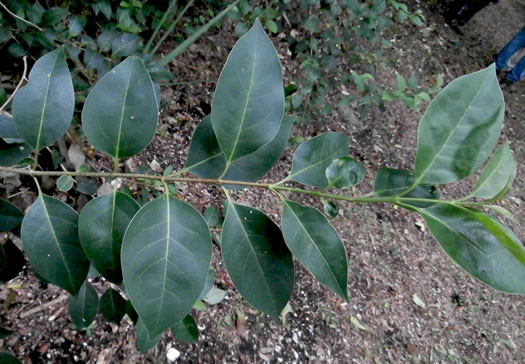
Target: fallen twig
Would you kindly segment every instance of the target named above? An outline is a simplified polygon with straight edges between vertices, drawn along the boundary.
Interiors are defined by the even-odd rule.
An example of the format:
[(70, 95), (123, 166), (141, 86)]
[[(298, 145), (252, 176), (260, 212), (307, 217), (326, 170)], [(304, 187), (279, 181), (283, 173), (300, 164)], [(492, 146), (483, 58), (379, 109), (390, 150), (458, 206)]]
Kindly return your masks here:
[(20, 314), (20, 318), (23, 319), (27, 317), (35, 314), (62, 302), (66, 300), (69, 297), (66, 295), (62, 295), (57, 298), (53, 300), (41, 305), (24, 312)]
[(5, 9), (5, 11), (15, 18), (32, 26), (42, 32), (43, 30), (43, 29), (27, 20), (19, 16), (12, 12), (1, 2), (0, 1), (0, 6)]
[[(13, 92), (6, 101), (0, 108), (0, 111), (2, 111), (10, 102), (14, 96), (18, 91), (25, 79), (26, 80), (27, 80), (26, 76), (27, 72), (27, 56), (24, 56), (23, 59), (24, 64), (24, 68), (22, 76), (19, 83), (18, 84)], [(0, 4), (2, 4), (1, 1)]]

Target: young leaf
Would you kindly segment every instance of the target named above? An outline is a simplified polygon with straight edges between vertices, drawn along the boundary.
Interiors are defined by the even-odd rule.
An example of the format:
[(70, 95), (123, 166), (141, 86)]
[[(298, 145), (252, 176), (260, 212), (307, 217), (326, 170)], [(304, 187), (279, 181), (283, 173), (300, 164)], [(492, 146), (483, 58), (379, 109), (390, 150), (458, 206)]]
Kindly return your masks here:
[(14, 205), (8, 201), (0, 198), (0, 232), (7, 232), (19, 226), (22, 222), (24, 215), (22, 211), (21, 211)]
[(23, 267), (25, 263), (25, 259), (23, 254), (18, 248), (11, 240), (7, 240), (6, 242), (0, 245), (0, 283), (6, 282), (16, 277)]
[(328, 181), (328, 187), (343, 188), (356, 185), (362, 181), (366, 172), (365, 167), (361, 163), (350, 157), (346, 156), (333, 160), (325, 170), (325, 174)]
[(88, 258), (98, 271), (107, 279), (116, 284), (120, 284), (122, 280), (122, 276), (120, 258), (122, 241), (125, 232), (131, 220), (140, 207), (138, 203), (130, 197), (120, 192), (112, 192), (112, 193), (100, 196), (86, 204), (81, 212), (78, 225), (80, 242), (85, 253)]
[(460, 266), (476, 278), (498, 290), (509, 293), (525, 294), (525, 249), (521, 243), (511, 231), (495, 220), (479, 212), (456, 206), (441, 204), (437, 204), (431, 207), (417, 210), (424, 218), (432, 234), (448, 255)]
[(25, 252), (34, 270), (47, 281), (63, 288), (73, 295), (77, 294), (87, 275), (90, 263), (84, 254), (78, 240), (78, 214), (69, 206), (63, 202), (49, 196), (41, 194), (37, 200), (32, 204), (23, 220), (21, 230), (21, 236)]
[(476, 197), (490, 200), (497, 196), (511, 184), (516, 174), (517, 165), (508, 144), (505, 144), (494, 154), (487, 164), (473, 190), (469, 197)]
[(70, 190), (73, 186), (73, 178), (70, 176), (60, 176), (57, 181), (57, 187), (59, 191), (66, 192)]
[(292, 256), (285, 244), (280, 230), (276, 224), (262, 212), (248, 206), (229, 203), (226, 214), (221, 237), (221, 248), (225, 265), (232, 281), (240, 293), (251, 305), (275, 318), (277, 318), (289, 299), (293, 289), (294, 279), (294, 270)]
[[(381, 197), (399, 195), (413, 185), (416, 177), (410, 172), (405, 170), (388, 168), (382, 167), (377, 171), (374, 188), (374, 195)], [(412, 190), (402, 196), (406, 198), (421, 198), (438, 200), (440, 197), (440, 191), (435, 186), (423, 184), (417, 186)], [(434, 204), (427, 202), (404, 202), (407, 204), (418, 207), (427, 207)]]
[(44, 55), (34, 65), (29, 75), (29, 83), (16, 93), (13, 103), (13, 115), (15, 127), (18, 135), (34, 149), (38, 151), (47, 146), (52, 144), (66, 132), (70, 125), (73, 114), (75, 101), (72, 81), (66, 61), (63, 47)]
[(112, 288), (108, 288), (105, 292), (100, 299), (100, 311), (106, 320), (114, 323), (119, 324), (122, 319), (126, 313), (126, 301), (117, 291)]
[(228, 163), (253, 152), (274, 138), (280, 127), (284, 111), (284, 93), (281, 67), (277, 53), (271, 41), (264, 31), (258, 19), (254, 25), (236, 44), (232, 50), (221, 73), (213, 99), (211, 116), (214, 131)]
[(504, 105), (503, 96), (499, 86), (494, 67), (496, 66), (492, 65), (485, 69), (456, 79), (444, 88), (429, 105), (419, 125), (415, 169), (415, 174), (418, 182), (441, 184), (454, 182), (464, 178), (475, 172), (488, 157), (495, 144), (500, 132), (504, 116)]
[(226, 295), (226, 291), (223, 290), (215, 287), (212, 287), (203, 299), (204, 301), (210, 305), (214, 305), (219, 303), (224, 299)]
[[(280, 128), (276, 136), (270, 141), (254, 152), (231, 162), (228, 169), (224, 174), (223, 180), (235, 180), (251, 182), (258, 180), (268, 172), (279, 158), (286, 147), (291, 128), (296, 117), (284, 115)], [(226, 166), (226, 160), (219, 146), (211, 124), (211, 120), (209, 116), (203, 119), (195, 131), (190, 148), (187, 160), (186, 165), (190, 173), (202, 178), (217, 178), (222, 175)]]
[(287, 179), (302, 183), (302, 184), (324, 188), (328, 187), (329, 182), (325, 174), (326, 168), (331, 164), (333, 160), (347, 155), (348, 147), (348, 140), (346, 136), (340, 133), (328, 132), (315, 137), (308, 140), (299, 145), (293, 156), (292, 169)]
[(143, 320), (139, 318), (136, 324), (136, 343), (138, 348), (141, 353), (145, 353), (152, 348), (156, 346), (162, 337), (163, 332), (153, 337), (151, 337), (149, 332)]
[(144, 205), (131, 221), (124, 237), (121, 254), (122, 270), (127, 293), (134, 307), (144, 322), (151, 336), (156, 336), (183, 319), (190, 310), (202, 291), (209, 268), (211, 256), (211, 239), (207, 224), (201, 215), (188, 204), (167, 194)]
[(173, 336), (180, 341), (186, 343), (194, 343), (198, 341), (199, 333), (197, 325), (193, 317), (188, 314), (183, 320), (174, 325), (171, 329)]
[(297, 258), (318, 280), (348, 302), (347, 289), (348, 264), (344, 246), (338, 234), (322, 214), (315, 208), (300, 205), (291, 201), (283, 200), (282, 227), (285, 242), (288, 247)]
[(76, 329), (83, 330), (89, 327), (95, 318), (98, 310), (99, 300), (98, 294), (91, 284), (86, 280), (81, 287), (77, 295), (70, 297), (68, 301), (69, 312)]
[(150, 142), (155, 132), (158, 114), (157, 103), (153, 83), (142, 61), (137, 57), (129, 57), (99, 80), (88, 95), (82, 113), (82, 122), (85, 133), (90, 143), (103, 152), (117, 159), (129, 157), (143, 150)]

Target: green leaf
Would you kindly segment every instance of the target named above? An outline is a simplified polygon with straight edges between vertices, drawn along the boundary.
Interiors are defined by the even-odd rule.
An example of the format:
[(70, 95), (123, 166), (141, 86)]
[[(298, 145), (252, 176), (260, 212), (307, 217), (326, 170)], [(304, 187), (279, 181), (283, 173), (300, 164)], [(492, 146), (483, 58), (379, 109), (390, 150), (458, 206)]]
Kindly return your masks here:
[(299, 145), (293, 156), (292, 169), (287, 179), (302, 183), (302, 184), (324, 188), (328, 187), (329, 183), (325, 173), (326, 168), (331, 164), (333, 160), (343, 157), (347, 154), (348, 146), (348, 140), (346, 136), (340, 133), (328, 132), (315, 137), (308, 140)]
[(203, 217), (205, 218), (205, 219), (209, 227), (214, 227), (218, 224), (219, 220), (219, 214), (217, 208), (214, 206), (210, 206), (205, 209)]
[(68, 15), (68, 11), (64, 8), (58, 7), (54, 7), (56, 8), (51, 8), (45, 11), (43, 18), (43, 25), (44, 27), (48, 27), (52, 26), (61, 21)]
[(90, 92), (85, 103), (82, 113), (82, 122), (84, 131), (90, 143), (100, 150), (117, 159), (129, 157), (143, 150), (149, 143), (155, 134), (158, 112), (157, 103), (153, 83), (141, 60), (136, 57), (129, 57), (100, 79)]
[(23, 254), (18, 248), (11, 240), (7, 240), (7, 241), (0, 245), (0, 283), (6, 282), (16, 277), (23, 267), (25, 263), (25, 259)]
[(2, 327), (0, 327), (0, 340), (5, 338), (13, 334), (13, 331), (10, 330)]
[(68, 34), (70, 37), (74, 37), (80, 34), (84, 28), (87, 22), (87, 18), (84, 16), (73, 16), (70, 20), (70, 26)]
[(79, 219), (79, 234), (80, 242), (84, 251), (88, 258), (98, 271), (107, 279), (116, 284), (120, 284), (122, 280), (121, 262), (120, 260), (122, 240), (125, 232), (131, 220), (140, 208), (139, 204), (132, 198), (122, 193), (114, 191), (114, 192), (101, 196), (93, 200), (86, 204), (81, 212)]
[(213, 268), (210, 268), (207, 274), (205, 283), (203, 288), (199, 296), (199, 299), (203, 299), (208, 293), (213, 286), (215, 279), (215, 272)]
[(505, 144), (494, 154), (487, 164), (473, 190), (469, 197), (475, 197), (489, 200), (499, 195), (502, 191), (506, 191), (506, 187), (510, 186), (516, 175), (517, 165), (512, 153), (508, 144)]
[(67, 176), (63, 175), (65, 176), (60, 176), (57, 181), (57, 187), (59, 191), (66, 192), (70, 190), (73, 186), (73, 179), (71, 176)]
[(273, 33), (277, 33), (278, 29), (276, 24), (273, 20), (267, 19), (266, 18), (265, 23), (266, 27)]
[(97, 292), (90, 283), (86, 280), (81, 287), (77, 295), (70, 297), (68, 301), (69, 312), (76, 329), (83, 330), (89, 327), (95, 318), (98, 311), (99, 299)]
[(525, 294), (525, 249), (515, 235), (507, 228), (495, 220), (477, 211), (456, 206), (441, 204), (437, 204), (431, 207), (416, 210), (422, 215), (435, 238), (449, 256), (460, 266), (476, 278), (498, 290), (509, 293)]
[(119, 33), (113, 30), (103, 30), (97, 37), (96, 42), (100, 52), (108, 52), (111, 48), (111, 47), (113, 40)]
[(17, 165), (21, 161), (31, 155), (31, 147), (26, 144), (11, 144), (4, 149), (0, 149), (0, 166), (9, 167)]
[(353, 158), (346, 156), (333, 160), (325, 170), (325, 174), (328, 181), (328, 187), (343, 188), (356, 185), (361, 182), (364, 177), (366, 170), (364, 166)]
[(338, 234), (322, 214), (315, 208), (300, 205), (291, 201), (283, 200), (282, 223), (282, 228), (285, 242), (288, 247), (297, 258), (318, 280), (348, 302), (347, 287), (348, 264), (344, 246)]
[(13, 118), (2, 114), (0, 114), (0, 138), (9, 139), (18, 139), (20, 138), (17, 132), (16, 131)]
[(25, 253), (31, 263), (33, 270), (49, 282), (63, 288), (73, 295), (77, 294), (87, 275), (89, 268), (89, 262), (81, 248), (78, 238), (78, 214), (69, 206), (63, 202), (49, 196), (42, 194), (30, 207), (22, 223), (21, 236)]
[[(382, 167), (377, 171), (374, 188), (374, 195), (381, 197), (392, 196), (399, 195), (412, 186), (415, 181), (415, 176), (410, 172), (405, 170), (388, 168)], [(440, 200), (440, 193), (439, 189), (431, 185), (423, 184), (417, 186), (409, 192), (403, 195), (404, 198), (419, 198)], [(433, 203), (425, 202), (404, 202), (407, 204), (418, 207), (427, 207), (433, 205)]]
[(136, 53), (140, 40), (140, 39), (137, 35), (128, 33), (119, 34), (113, 38), (111, 46), (112, 53), (114, 57), (125, 57), (133, 55)]
[(14, 205), (8, 201), (0, 198), (0, 232), (7, 232), (19, 226), (22, 222), (24, 215), (22, 211), (21, 211)]
[(203, 299), (205, 302), (211, 305), (214, 305), (219, 303), (224, 299), (226, 295), (226, 291), (223, 290), (215, 287), (212, 287)]
[(339, 209), (339, 205), (332, 201), (322, 200), (324, 214), (332, 218), (334, 218), (338, 215)]
[(47, 146), (51, 145), (63, 135), (69, 127), (72, 119), (75, 104), (72, 80), (66, 61), (63, 46), (41, 57), (34, 65), (29, 75), (29, 81), (27, 85), (19, 89), (13, 100), (13, 115), (15, 127), (18, 134), (23, 139), (34, 149), (38, 151)]
[(224, 153), (228, 163), (232, 161), (255, 151), (274, 138), (279, 130), (284, 111), (284, 93), (281, 67), (277, 53), (272, 43), (265, 33), (259, 21), (257, 19), (254, 26), (236, 43), (229, 56), (219, 78), (212, 104), (211, 118), (213, 127), (219, 144)]
[(108, 288), (105, 292), (100, 299), (100, 311), (105, 319), (109, 321), (114, 323), (119, 324), (122, 319), (126, 313), (126, 301), (117, 291), (112, 288)]
[(147, 327), (150, 335), (155, 336), (182, 320), (190, 310), (202, 291), (209, 268), (211, 256), (211, 239), (207, 224), (203, 217), (189, 205), (173, 197), (165, 195), (144, 205), (135, 216), (130, 223), (123, 240), (121, 258), (124, 282), (131, 302)]
[[(280, 157), (286, 147), (291, 128), (295, 119), (295, 117), (285, 115), (277, 135), (270, 141), (254, 152), (231, 162), (230, 166), (224, 175), (223, 179), (228, 180), (234, 180), (252, 182), (258, 180), (266, 174)], [(226, 160), (219, 146), (211, 124), (211, 120), (209, 116), (203, 119), (195, 131), (190, 147), (186, 164), (186, 167), (190, 173), (202, 178), (219, 178), (223, 173), (226, 166)]]
[(139, 318), (136, 324), (136, 343), (138, 348), (141, 353), (145, 353), (152, 348), (156, 346), (162, 337), (163, 333), (158, 334), (153, 337), (151, 337), (149, 332), (143, 320)]
[(418, 182), (441, 184), (455, 182), (472, 174), (485, 162), (495, 144), (500, 132), (504, 116), (504, 105), (503, 96), (499, 86), (495, 71), (495, 65), (491, 66), (485, 69), (456, 79), (444, 88), (429, 105), (419, 125), (415, 170), (415, 174)]
[(396, 74), (397, 85), (397, 89), (402, 92), (406, 91), (407, 85), (405, 78), (402, 75), (398, 74)]
[(280, 229), (273, 221), (260, 211), (250, 207), (236, 204), (229, 202), (221, 236), (221, 248), (225, 265), (232, 281), (241, 295), (252, 305), (259, 310), (277, 318), (289, 299), (293, 289), (294, 279), (294, 270), (292, 256), (285, 244)]
[(136, 324), (139, 319), (139, 317), (132, 304), (130, 300), (126, 301), (126, 314), (129, 318), (132, 321)]
[(2, 352), (0, 354), (0, 363), (5, 364), (22, 364), (22, 362), (15, 357), (8, 353)]
[(173, 336), (178, 340), (185, 343), (193, 343), (197, 342), (199, 337), (199, 333), (197, 325), (194, 319), (191, 315), (187, 315), (183, 320), (174, 325), (171, 329)]

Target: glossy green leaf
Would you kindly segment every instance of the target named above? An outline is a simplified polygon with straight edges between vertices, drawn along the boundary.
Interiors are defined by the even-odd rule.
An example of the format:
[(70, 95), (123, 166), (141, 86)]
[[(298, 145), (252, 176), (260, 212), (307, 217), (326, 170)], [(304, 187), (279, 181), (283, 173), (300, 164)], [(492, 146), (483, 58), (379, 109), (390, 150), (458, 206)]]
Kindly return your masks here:
[(111, 47), (112, 53), (114, 57), (125, 57), (133, 55), (136, 53), (140, 40), (140, 39), (137, 35), (128, 33), (122, 33), (115, 36), (112, 40)]
[(334, 218), (338, 215), (339, 209), (339, 208), (338, 204), (332, 201), (322, 200), (324, 214), (332, 218)]
[(348, 264), (344, 246), (338, 234), (322, 214), (315, 208), (304, 206), (288, 200), (283, 200), (282, 227), (285, 242), (292, 253), (318, 280), (348, 302), (347, 289)]
[(22, 222), (24, 215), (22, 211), (21, 211), (14, 205), (8, 201), (0, 198), (0, 232), (7, 232), (19, 226)]
[(214, 305), (220, 303), (224, 299), (226, 295), (226, 291), (223, 290), (215, 287), (212, 287), (203, 299), (203, 301), (204, 301), (210, 305)]
[(66, 192), (70, 190), (73, 186), (73, 178), (70, 176), (60, 176), (57, 181), (57, 187), (59, 191)]
[(188, 313), (201, 293), (208, 273), (211, 256), (211, 239), (207, 224), (203, 217), (188, 204), (171, 196), (164, 195), (144, 205), (135, 216), (130, 223), (123, 240), (121, 257), (123, 276), (127, 292), (133, 305), (147, 327), (150, 335), (155, 336), (182, 320)]
[(215, 279), (215, 272), (213, 268), (210, 268), (207, 274), (205, 283), (200, 295), (198, 299), (203, 299), (208, 293), (213, 286)]
[(105, 319), (109, 321), (114, 323), (119, 324), (122, 319), (126, 313), (126, 301), (117, 291), (112, 288), (108, 288), (101, 297), (99, 304), (100, 311)]
[[(30, 146), (27, 144), (11, 144), (3, 146), (5, 147), (3, 149), (0, 145), (0, 166), (8, 167), (15, 166), (21, 162), (21, 161), (30, 156), (32, 151)], [(0, 144), (2, 143), (0, 140)]]
[(455, 182), (472, 174), (485, 162), (495, 144), (500, 132), (504, 116), (504, 105), (503, 96), (499, 86), (495, 71), (495, 65), (491, 66), (485, 69), (459, 78), (453, 81), (442, 90), (429, 105), (419, 125), (415, 172), (418, 182), (441, 184)]
[(257, 19), (254, 26), (236, 43), (229, 56), (219, 78), (212, 104), (211, 118), (213, 127), (219, 144), (224, 152), (227, 161), (232, 161), (255, 151), (274, 138), (279, 129), (284, 111), (284, 93), (281, 67), (277, 53), (271, 41), (265, 33), (259, 21)]
[(40, 58), (34, 65), (29, 75), (29, 83), (20, 89), (14, 97), (13, 106), (13, 117), (17, 134), (35, 150), (39, 150), (54, 143), (66, 132), (70, 125), (72, 118), (75, 104), (72, 80), (66, 61), (63, 48), (58, 48)]
[(261, 311), (267, 313), (273, 317), (277, 318), (289, 299), (293, 289), (294, 279), (294, 270), (292, 256), (285, 244), (280, 229), (273, 221), (260, 211), (247, 206), (229, 203), (226, 214), (221, 237), (221, 249), (225, 265), (232, 281), (241, 295), (252, 305)]
[(23, 254), (18, 248), (11, 240), (7, 240), (7, 241), (0, 245), (0, 283), (6, 282), (16, 277), (21, 270), (22, 270), (25, 263), (25, 259)]
[(152, 348), (156, 346), (162, 337), (163, 333), (158, 334), (153, 337), (151, 337), (149, 332), (143, 320), (139, 318), (136, 324), (136, 343), (138, 348), (141, 353), (145, 353)]
[(143, 150), (149, 143), (153, 137), (156, 129), (158, 111), (156, 98), (153, 83), (141, 60), (137, 57), (129, 57), (101, 78), (89, 93), (82, 112), (82, 122), (84, 131), (90, 143), (103, 152), (115, 158), (120, 159), (134, 155)]
[(0, 363), (5, 364), (22, 364), (22, 362), (12, 355), (8, 353), (2, 352), (0, 354)]
[[(377, 171), (374, 188), (374, 195), (381, 197), (399, 195), (412, 186), (415, 181), (415, 176), (410, 172), (405, 170), (399, 169), (386, 168), (382, 167)], [(438, 200), (440, 197), (440, 191), (435, 186), (424, 184), (417, 186), (409, 192), (402, 196), (406, 198), (416, 198), (433, 199)], [(405, 201), (405, 203), (418, 207), (427, 207), (432, 205), (432, 203), (426, 202), (409, 202)]]
[(329, 182), (325, 174), (326, 168), (331, 164), (333, 160), (347, 155), (348, 147), (348, 140), (346, 136), (340, 133), (332, 132), (327, 132), (308, 140), (299, 145), (293, 156), (292, 169), (287, 179), (302, 183), (302, 184), (324, 188), (328, 187)]
[(219, 220), (219, 214), (217, 208), (214, 206), (210, 206), (205, 209), (203, 216), (205, 219), (209, 227), (214, 227), (218, 224)]
[(416, 210), (422, 215), (434, 237), (450, 257), (460, 266), (476, 278), (494, 288), (503, 292), (525, 294), (525, 249), (515, 235), (507, 228), (495, 220), (477, 211), (450, 205), (438, 204), (431, 207)]
[(185, 343), (193, 343), (197, 342), (199, 337), (199, 333), (197, 325), (194, 319), (191, 315), (187, 315), (182, 321), (174, 325), (171, 329), (172, 335), (178, 340)]
[(89, 327), (95, 318), (98, 311), (99, 299), (97, 292), (90, 283), (86, 280), (81, 287), (77, 295), (70, 297), (68, 301), (69, 312), (76, 329), (83, 330)]
[[(231, 162), (227, 172), (224, 175), (223, 179), (228, 180), (234, 180), (252, 182), (258, 180), (266, 174), (272, 167), (282, 154), (287, 145), (288, 139), (295, 117), (285, 115), (277, 135), (270, 141), (254, 152)], [(226, 160), (219, 146), (211, 124), (211, 120), (209, 116), (203, 119), (195, 131), (190, 148), (186, 165), (190, 173), (202, 178), (217, 178), (222, 175), (226, 166)]]
[(361, 163), (350, 157), (346, 156), (333, 160), (325, 170), (325, 174), (328, 181), (328, 187), (343, 188), (356, 185), (362, 181), (366, 173), (365, 167)]
[(0, 138), (9, 139), (19, 139), (20, 137), (16, 131), (13, 118), (2, 114), (0, 114)]
[(125, 232), (131, 220), (140, 207), (138, 203), (130, 197), (120, 192), (112, 192), (112, 193), (100, 196), (86, 204), (81, 212), (79, 219), (79, 234), (80, 242), (85, 253), (88, 258), (98, 271), (107, 279), (116, 284), (120, 284), (122, 280), (122, 274), (120, 260), (122, 240)]
[(63, 202), (49, 196), (42, 194), (30, 207), (22, 223), (21, 236), (25, 253), (35, 271), (47, 281), (63, 288), (73, 295), (77, 294), (87, 275), (90, 263), (83, 252), (78, 239), (78, 214), (69, 206)]
[(470, 197), (474, 197), (486, 199), (492, 199), (501, 194), (502, 191), (506, 191), (507, 186), (510, 186), (516, 175), (517, 164), (507, 143), (494, 154), (485, 167), (478, 181), (474, 187)]

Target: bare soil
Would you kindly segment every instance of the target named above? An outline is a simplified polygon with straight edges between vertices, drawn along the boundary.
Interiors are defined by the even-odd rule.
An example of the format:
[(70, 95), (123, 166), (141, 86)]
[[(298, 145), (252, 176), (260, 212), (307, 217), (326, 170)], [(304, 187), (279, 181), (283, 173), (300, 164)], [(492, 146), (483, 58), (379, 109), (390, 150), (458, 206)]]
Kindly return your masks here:
[[(227, 291), (225, 300), (202, 311), (193, 311), (201, 334), (196, 344), (182, 344), (167, 333), (156, 348), (143, 355), (136, 350), (133, 325), (125, 319), (120, 326), (107, 323), (99, 316), (89, 334), (74, 330), (67, 311), (66, 293), (56, 287), (40, 283), (27, 266), (17, 278), (0, 288), (1, 316), (1, 325), (12, 328), (17, 333), (0, 342), (0, 351), (10, 352), (27, 363), (167, 363), (166, 350), (174, 347), (180, 352), (179, 363), (239, 362), (246, 363), (381, 363), (385, 362), (466, 363), (525, 363), (525, 302), (523, 297), (499, 293), (476, 281), (453, 263), (435, 242), (421, 219), (411, 212), (386, 206), (341, 205), (342, 212), (331, 221), (344, 240), (350, 265), (349, 282), (349, 303), (345, 303), (314, 280), (311, 274), (296, 263), (296, 284), (286, 322), (278, 322), (250, 307), (234, 289), (221, 261), (219, 249), (215, 248), (213, 262), (216, 272), (216, 286)], [(408, 1), (411, 10), (422, 8), (426, 18), (426, 27), (402, 26), (388, 37), (395, 43), (389, 55), (404, 76), (416, 74), (421, 84), (430, 86), (435, 74), (442, 73), (447, 81), (487, 66), (506, 43), (524, 24), (525, 6), (517, 0), (503, 0), (482, 10), (463, 29), (463, 35), (458, 35), (446, 25), (434, 2)], [(157, 136), (147, 150), (132, 160), (131, 166), (148, 165), (154, 159), (164, 168), (171, 164), (177, 169), (183, 165), (193, 130), (210, 109), (211, 98), (219, 72), (236, 38), (223, 32), (210, 32), (170, 66), (180, 84), (163, 90), (164, 107)], [(338, 131), (348, 135), (351, 142), (350, 153), (365, 163), (369, 170), (364, 182), (348, 193), (361, 194), (371, 191), (375, 171), (381, 166), (411, 169), (414, 163), (417, 125), (423, 111), (410, 111), (401, 103), (387, 103), (385, 112), (374, 109), (364, 118), (359, 117), (357, 105), (337, 110), (308, 124), (294, 126), (292, 136), (310, 137), (325, 131)], [(518, 162), (518, 176), (507, 198), (501, 204), (514, 212), (520, 224), (510, 224), (521, 240), (525, 241), (525, 156), (525, 85), (524, 81), (503, 90), (506, 102), (505, 122), (500, 142), (509, 141)], [(201, 185), (183, 186), (179, 193), (201, 211), (210, 204), (220, 208), (223, 197), (217, 188)], [(274, 197), (257, 190), (242, 190), (233, 194), (239, 202), (254, 205), (279, 222), (279, 204)], [(264, 180), (277, 181), (285, 176), (290, 166), (294, 147), (290, 147)], [(288, 79), (297, 69), (297, 64), (286, 59), (285, 45), (275, 38)], [(458, 197), (470, 191), (472, 179), (446, 189), (445, 197)], [(395, 86), (394, 76), (386, 73), (377, 77), (385, 88)], [(291, 197), (320, 208), (319, 202), (298, 196)], [(101, 293), (105, 283), (96, 278), (94, 284)], [(58, 298), (59, 303), (41, 306)]]

